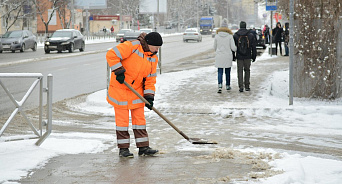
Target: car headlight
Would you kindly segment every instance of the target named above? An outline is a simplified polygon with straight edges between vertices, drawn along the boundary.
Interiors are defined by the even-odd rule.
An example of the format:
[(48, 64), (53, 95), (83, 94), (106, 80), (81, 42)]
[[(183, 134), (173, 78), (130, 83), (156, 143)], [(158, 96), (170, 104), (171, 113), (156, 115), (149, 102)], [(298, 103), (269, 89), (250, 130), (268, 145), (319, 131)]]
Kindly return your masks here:
[(50, 45), (50, 42), (46, 41), (48, 42), (45, 42), (45, 45)]
[(13, 44), (19, 44), (19, 41), (14, 41)]
[(61, 45), (67, 45), (71, 43), (68, 41), (66, 42), (62, 42)]

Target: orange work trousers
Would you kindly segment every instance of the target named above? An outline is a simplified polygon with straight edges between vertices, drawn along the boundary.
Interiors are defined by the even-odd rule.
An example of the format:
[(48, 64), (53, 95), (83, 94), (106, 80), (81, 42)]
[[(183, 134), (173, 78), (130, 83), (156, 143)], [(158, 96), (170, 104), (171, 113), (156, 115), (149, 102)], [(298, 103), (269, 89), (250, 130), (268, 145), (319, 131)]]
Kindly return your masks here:
[(146, 130), (146, 122), (144, 112), (144, 107), (140, 107), (142, 108), (130, 109), (126, 109), (114, 108), (115, 112), (116, 131), (118, 148), (129, 148), (130, 144), (130, 135), (128, 131), (129, 125), (129, 111), (131, 111), (132, 127), (135, 139), (136, 145), (138, 148), (142, 147), (149, 146), (149, 143), (148, 134)]

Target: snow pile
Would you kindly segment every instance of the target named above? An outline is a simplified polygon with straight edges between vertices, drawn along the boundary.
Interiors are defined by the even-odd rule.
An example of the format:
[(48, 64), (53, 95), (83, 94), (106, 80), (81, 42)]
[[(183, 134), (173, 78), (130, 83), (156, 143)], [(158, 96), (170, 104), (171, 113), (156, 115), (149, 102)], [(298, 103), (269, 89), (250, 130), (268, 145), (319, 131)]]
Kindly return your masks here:
[(70, 133), (64, 134), (54, 133), (49, 136), (49, 138), (39, 147), (34, 144), (37, 140), (29, 140), (5, 142), (0, 142), (0, 184), (9, 180), (19, 180), (22, 176), (26, 176), (29, 170), (36, 168), (40, 168), (44, 166), (51, 158), (61, 155), (69, 154), (92, 153), (97, 153), (102, 151), (108, 149), (108, 144), (104, 144), (104, 142), (114, 140), (113, 135), (100, 134), (80, 133)]

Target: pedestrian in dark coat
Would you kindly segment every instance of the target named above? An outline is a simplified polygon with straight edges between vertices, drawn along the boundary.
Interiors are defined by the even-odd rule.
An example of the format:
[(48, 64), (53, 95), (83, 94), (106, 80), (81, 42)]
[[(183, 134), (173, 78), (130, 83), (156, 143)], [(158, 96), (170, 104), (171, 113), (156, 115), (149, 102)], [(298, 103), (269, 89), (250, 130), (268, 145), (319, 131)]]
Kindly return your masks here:
[(283, 56), (289, 56), (289, 44), (288, 46), (289, 42), (289, 23), (285, 23), (285, 27), (284, 38), (285, 51), (285, 55)]
[[(239, 92), (243, 92), (245, 87), (245, 91), (250, 91), (250, 71), (251, 61), (255, 61), (257, 53), (256, 48), (256, 43), (255, 36), (250, 32), (251, 31), (246, 29), (246, 22), (242, 21), (240, 23), (240, 29), (235, 33), (233, 37), (234, 37), (235, 44), (237, 47), (236, 57), (237, 61), (237, 68), (238, 78)], [(248, 40), (248, 43), (247, 54), (242, 54), (239, 47), (239, 40), (241, 40), (241, 38), (247, 36)], [(243, 72), (245, 72), (244, 77), (243, 76)]]
[(281, 44), (283, 33), (283, 27), (282, 29), (281, 24), (282, 23), (278, 22), (276, 28), (274, 28), (272, 32), (272, 36), (274, 37), (273, 39), (276, 46), (276, 56), (277, 54), (278, 46), (279, 44), (280, 55), (282, 55), (282, 48)]

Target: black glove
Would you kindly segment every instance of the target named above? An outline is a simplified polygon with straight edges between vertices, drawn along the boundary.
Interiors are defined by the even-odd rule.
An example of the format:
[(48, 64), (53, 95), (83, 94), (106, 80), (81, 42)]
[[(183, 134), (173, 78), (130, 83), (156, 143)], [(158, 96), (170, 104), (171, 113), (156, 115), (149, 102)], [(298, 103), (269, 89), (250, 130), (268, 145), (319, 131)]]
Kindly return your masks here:
[(125, 77), (124, 73), (123, 73), (116, 75), (116, 80), (121, 84), (125, 83), (124, 82)]
[(150, 95), (146, 96), (145, 95), (145, 99), (151, 104), (149, 106), (146, 102), (145, 106), (149, 109), (152, 110), (153, 105), (154, 97)]
[(255, 59), (252, 59), (252, 62), (255, 62)]
[(122, 84), (124, 83), (125, 75), (124, 76), (125, 71), (126, 71), (124, 67), (121, 67), (113, 71), (114, 72), (116, 76), (116, 80), (121, 84)]

